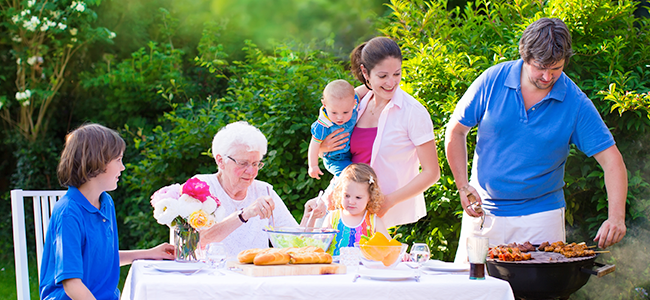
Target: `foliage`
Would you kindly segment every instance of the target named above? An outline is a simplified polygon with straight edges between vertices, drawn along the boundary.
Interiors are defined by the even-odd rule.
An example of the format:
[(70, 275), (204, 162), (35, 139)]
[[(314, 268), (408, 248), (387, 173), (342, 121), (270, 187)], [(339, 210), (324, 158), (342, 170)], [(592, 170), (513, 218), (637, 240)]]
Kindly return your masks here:
[[(210, 153), (211, 140), (218, 129), (233, 121), (244, 120), (261, 129), (269, 141), (269, 151), (265, 159), (265, 168), (261, 169), (258, 179), (270, 182), (297, 219), (302, 215), (304, 202), (318, 193), (318, 189), (324, 189), (328, 183), (327, 178), (317, 182), (307, 176), (305, 167), (310, 125), (315, 119), (323, 87), (331, 80), (348, 76), (342, 65), (331, 55), (296, 44), (291, 46), (277, 46), (270, 55), (249, 42), (243, 50), (246, 54), (246, 61), (216, 62), (218, 58), (223, 58), (225, 54), (220, 52), (221, 47), (214, 38), (215, 33), (209, 29), (220, 30), (218, 26), (214, 27), (208, 26), (200, 43), (197, 64), (210, 68), (220, 77), (226, 77), (228, 81), (227, 93), (222, 98), (214, 100), (209, 97), (204, 101), (190, 101), (186, 104), (172, 104), (173, 110), (164, 114), (162, 125), (150, 130), (125, 128), (139, 152), (127, 166), (127, 173), (122, 184), (127, 186), (125, 206), (118, 207), (118, 214), (124, 214), (128, 228), (128, 238), (123, 233), (121, 238), (129, 243), (139, 241), (139, 246), (154, 244), (165, 236), (165, 227), (155, 231), (158, 239), (142, 239), (143, 233), (152, 231), (148, 225), (153, 223), (148, 197), (157, 189), (170, 183), (183, 181), (195, 174), (216, 173), (216, 168)], [(139, 211), (137, 215), (126, 215), (130, 211)]]
[(151, 127), (162, 113), (171, 109), (169, 103), (184, 103), (191, 97), (206, 97), (217, 89), (223, 87), (216, 79), (203, 70), (203, 75), (194, 68), (194, 64), (188, 62), (187, 57), (184, 52), (174, 47), (171, 40), (177, 25), (177, 21), (166, 9), (160, 9), (158, 14), (162, 22), (161, 26), (167, 34), (160, 34), (161, 43), (150, 41), (147, 45), (132, 53), (129, 57), (117, 63), (114, 55), (107, 53), (102, 56), (102, 61), (97, 63), (88, 71), (82, 72), (81, 77), (82, 82), (81, 86), (88, 92), (89, 97), (79, 105), (76, 111), (82, 115), (94, 115), (93, 120), (111, 127), (120, 127), (127, 124), (133, 127)]
[[(67, 75), (66, 68), (74, 54), (85, 45), (99, 39), (109, 41), (116, 35), (105, 28), (91, 26), (97, 15), (86, 5), (98, 5), (100, 1), (92, 0), (87, 4), (81, 1), (66, 1), (54, 2), (29, 0), (27, 1), (5, 1), (0, 7), (0, 17), (4, 20), (0, 25), (5, 33), (0, 43), (11, 45), (11, 50), (4, 54), (12, 57), (16, 64), (15, 75), (15, 95), (0, 95), (0, 116), (29, 141), (35, 141), (46, 133), (51, 112), (50, 108)], [(0, 78), (5, 81), (10, 78)]]

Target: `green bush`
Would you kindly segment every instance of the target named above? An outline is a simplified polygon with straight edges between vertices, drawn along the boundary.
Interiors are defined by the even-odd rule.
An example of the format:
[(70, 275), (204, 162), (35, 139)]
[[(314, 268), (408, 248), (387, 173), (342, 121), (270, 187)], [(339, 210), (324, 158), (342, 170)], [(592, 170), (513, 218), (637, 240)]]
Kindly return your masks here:
[[(245, 61), (235, 61), (229, 63), (223, 59), (227, 56), (215, 37), (222, 28), (211, 25), (206, 27), (196, 60), (198, 65), (227, 80), (227, 92), (219, 99), (208, 98), (201, 101), (189, 101), (184, 104), (172, 104), (172, 110), (164, 115), (160, 121), (161, 125), (151, 130), (127, 127), (125, 131), (137, 152), (128, 165), (122, 182), (125, 204), (117, 207), (118, 215), (126, 219), (125, 230), (120, 230), (122, 243), (149, 246), (167, 239), (167, 227), (155, 225), (148, 197), (160, 187), (176, 182), (183, 182), (195, 174), (216, 172), (216, 166), (210, 152), (212, 138), (221, 127), (233, 121), (244, 120), (261, 129), (269, 141), (269, 151), (264, 159), (266, 166), (259, 172), (258, 179), (272, 183), (275, 189), (297, 219), (302, 218), (304, 201), (317, 195), (319, 189), (324, 189), (328, 183), (327, 177), (317, 182), (307, 176), (305, 167), (310, 125), (316, 118), (322, 91), (327, 82), (339, 78), (351, 79), (341, 62), (331, 55), (298, 43), (277, 46), (269, 55), (249, 41), (244, 49)], [(171, 98), (174, 92), (161, 91), (166, 97)]]

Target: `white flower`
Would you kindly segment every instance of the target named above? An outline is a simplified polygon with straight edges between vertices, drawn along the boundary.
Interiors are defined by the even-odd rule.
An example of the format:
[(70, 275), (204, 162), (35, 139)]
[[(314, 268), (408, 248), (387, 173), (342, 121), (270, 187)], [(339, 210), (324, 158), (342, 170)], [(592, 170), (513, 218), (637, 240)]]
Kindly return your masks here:
[(186, 194), (183, 194), (178, 200), (179, 204), (178, 211), (180, 216), (186, 219), (194, 212), (199, 210), (203, 207), (201, 201)]
[(62, 13), (60, 10), (56, 10), (58, 11), (50, 11), (50, 13), (54, 19), (55, 19), (59, 18)]
[(84, 11), (86, 7), (84, 2), (81, 2), (73, 1), (70, 7), (75, 10), (80, 11), (78, 12), (82, 12)]
[(35, 56), (31, 56), (33, 57), (29, 57), (27, 61), (27, 62), (29, 65), (33, 65), (37, 62), (38, 58)]
[(20, 20), (20, 16), (16, 15), (15, 14), (12, 18), (13, 23), (17, 24)]
[(67, 25), (62, 23), (58, 23), (57, 27), (61, 30), (65, 30), (67, 27)]
[(160, 224), (171, 226), (171, 222), (179, 215), (178, 211), (179, 203), (176, 199), (170, 198), (159, 200), (154, 207), (154, 217), (158, 222)]
[(44, 24), (41, 27), (41, 31), (46, 31), (48, 29), (57, 25), (56, 22), (54, 22), (45, 18), (42, 23)]
[(21, 65), (22, 61), (21, 62), (21, 58), (18, 58), (16, 61), (17, 65)]
[(24, 106), (29, 106), (30, 105), (30, 101), (28, 100), (25, 101), (21, 104)]
[(226, 210), (225, 209), (223, 205), (222, 205), (218, 207), (214, 213), (215, 219), (216, 222), (220, 222), (226, 218), (227, 216)]
[(32, 7), (35, 3), (37, 1), (33, 0), (29, 0), (28, 3), (28, 7)]
[(34, 16), (28, 21), (24, 21), (23, 26), (26, 29), (30, 31), (35, 31), (37, 27), (40, 23), (39, 19), (35, 16)]
[(211, 214), (217, 209), (217, 204), (215, 200), (212, 197), (208, 196), (206, 200), (206, 201), (203, 202), (202, 205), (201, 209), (206, 212), (206, 213)]
[(109, 32), (109, 37), (108, 35), (109, 39), (112, 39), (116, 37), (116, 34), (113, 32)]
[(12, 41), (13, 41), (17, 43), (18, 43), (22, 42), (22, 38), (18, 36), (14, 35), (12, 37)]
[(26, 10), (25, 10), (21, 12), (21, 16), (24, 16), (29, 14), (32, 12), (28, 9)]
[(31, 96), (31, 91), (27, 89), (24, 93), (26, 98), (30, 98)]
[(17, 92), (15, 95), (16, 100), (20, 100), (24, 99), (23, 97), (23, 93), (21, 92)]
[(77, 38), (72, 38), (71, 41), (72, 42), (74, 43), (77, 42)]
[(75, 36), (78, 32), (79, 31), (75, 28), (71, 28), (70, 30), (70, 34), (73, 36)]

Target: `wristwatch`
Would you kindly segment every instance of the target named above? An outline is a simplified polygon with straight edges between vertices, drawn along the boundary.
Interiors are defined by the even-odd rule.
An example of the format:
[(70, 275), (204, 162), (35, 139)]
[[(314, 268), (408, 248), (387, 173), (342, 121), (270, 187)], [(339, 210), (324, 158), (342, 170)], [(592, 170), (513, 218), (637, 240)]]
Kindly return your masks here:
[(240, 209), (238, 215), (239, 218), (242, 223), (247, 223), (248, 220), (245, 220), (243, 217), (244, 210), (242, 209)]

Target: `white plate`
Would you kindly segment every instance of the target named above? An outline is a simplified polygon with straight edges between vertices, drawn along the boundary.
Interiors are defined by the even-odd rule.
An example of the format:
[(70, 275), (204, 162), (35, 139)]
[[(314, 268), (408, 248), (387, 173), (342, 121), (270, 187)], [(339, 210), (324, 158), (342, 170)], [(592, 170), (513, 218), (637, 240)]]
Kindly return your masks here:
[(157, 263), (152, 266), (156, 270), (164, 272), (183, 272), (181, 273), (194, 272), (208, 266), (204, 263), (196, 262), (198, 263), (184, 263), (173, 261), (167, 261), (163, 262)]
[(401, 280), (415, 277), (415, 272), (408, 270), (384, 269), (374, 269), (362, 268), (357, 272), (360, 276), (378, 280)]
[(423, 264), (423, 268), (428, 270), (437, 271), (456, 272), (469, 270), (470, 267), (469, 264), (453, 263), (449, 262), (445, 262), (437, 260), (430, 260)]

